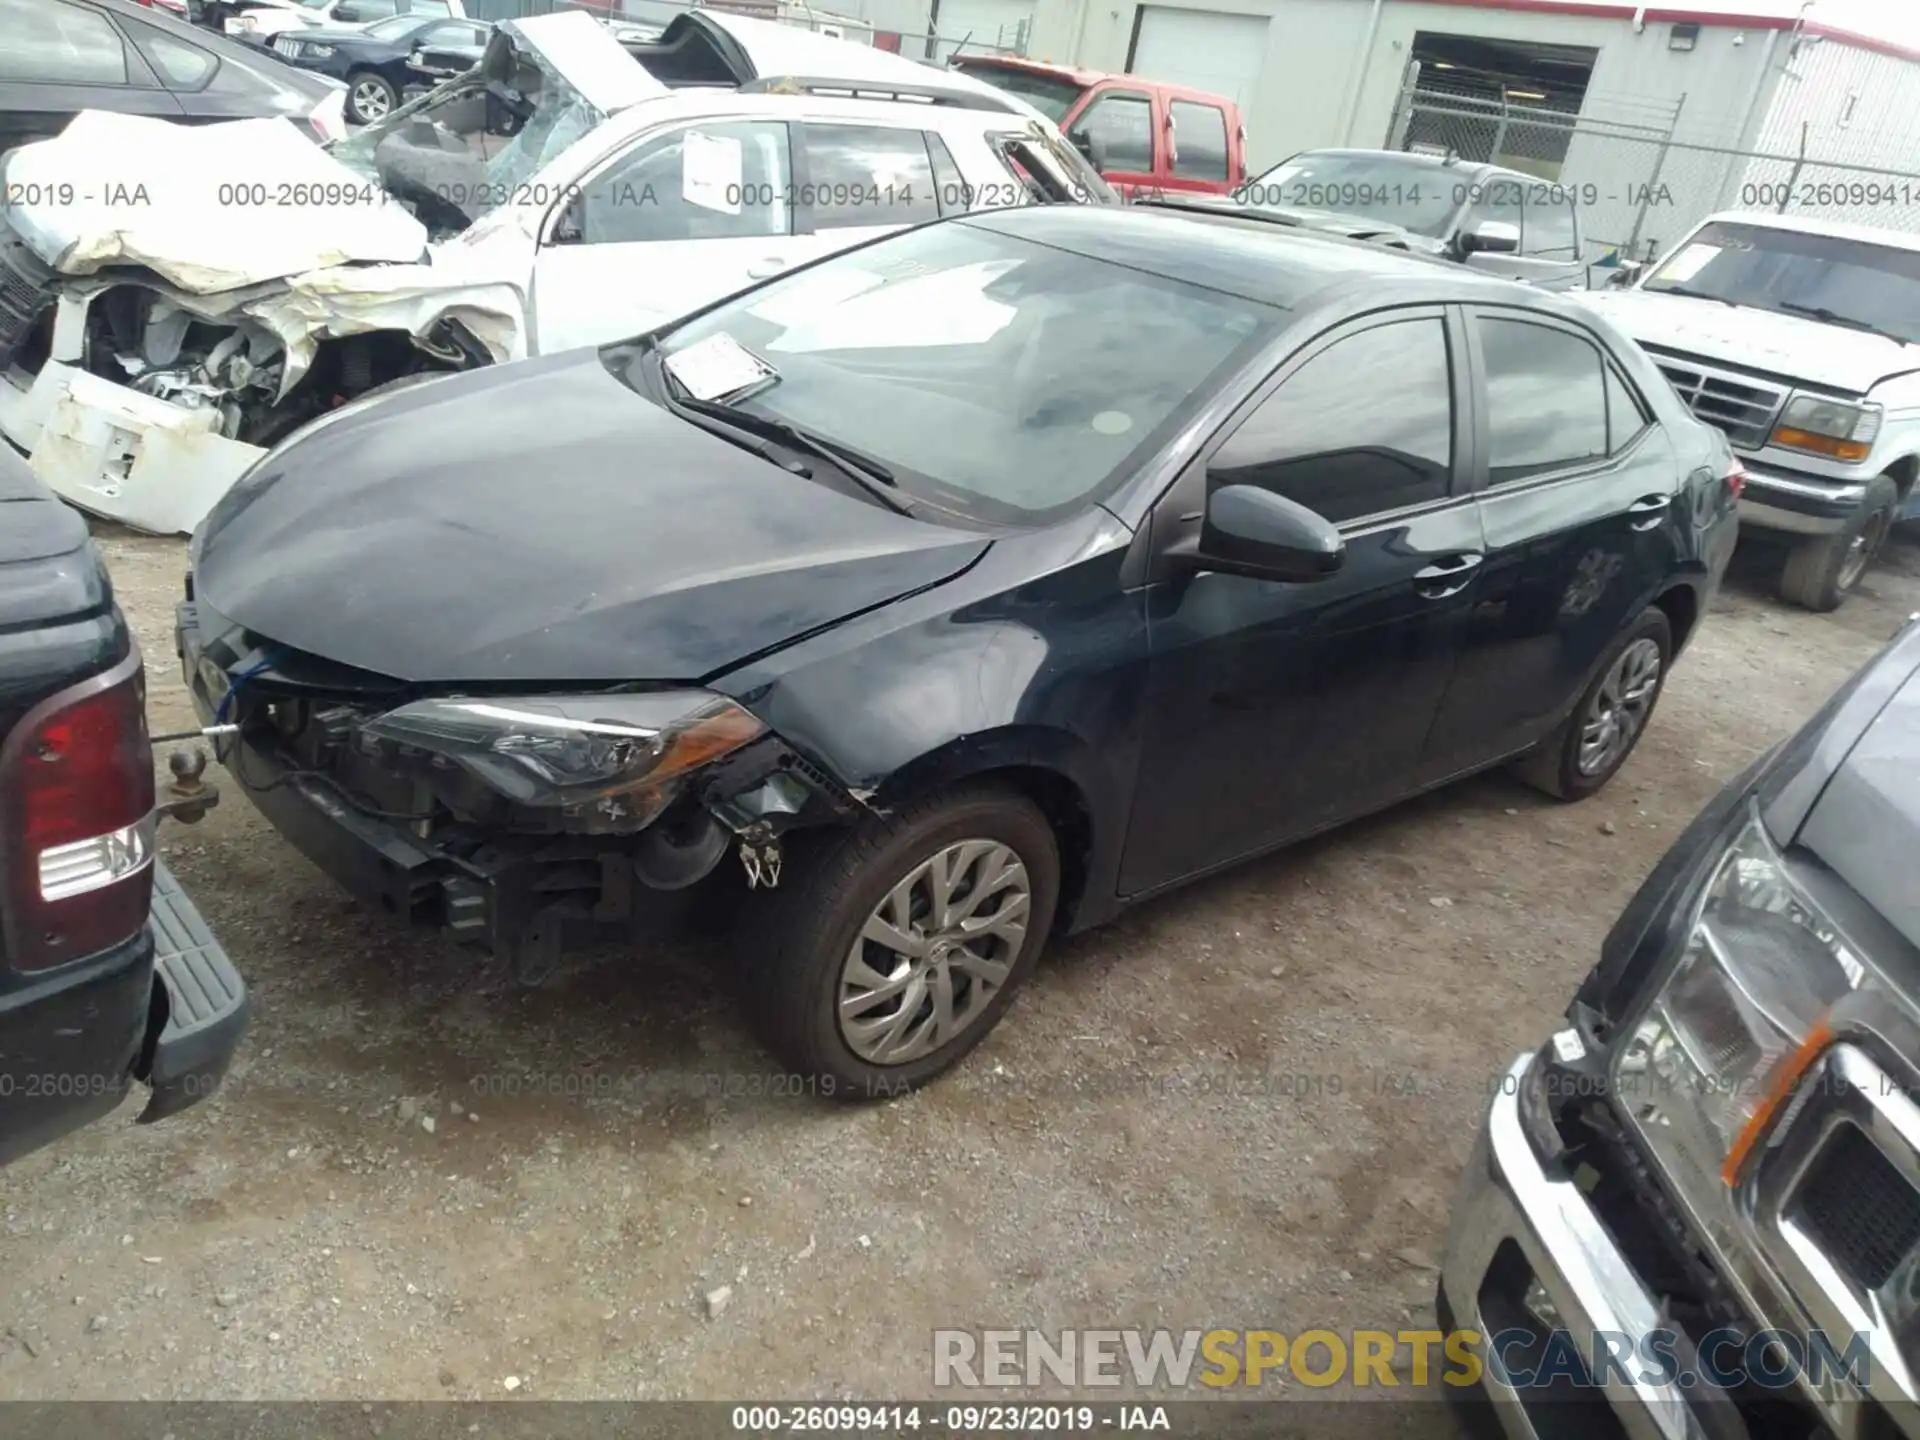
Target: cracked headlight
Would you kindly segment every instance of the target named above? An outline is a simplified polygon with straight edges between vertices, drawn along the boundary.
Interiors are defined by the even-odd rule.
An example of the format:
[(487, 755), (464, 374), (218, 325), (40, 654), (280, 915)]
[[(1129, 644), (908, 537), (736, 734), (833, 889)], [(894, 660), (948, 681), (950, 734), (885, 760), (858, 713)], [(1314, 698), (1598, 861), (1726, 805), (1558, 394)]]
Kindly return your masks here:
[(764, 724), (733, 701), (707, 691), (679, 691), (594, 695), (431, 699), (414, 702), (367, 721), (361, 733), (438, 756), (463, 768), (501, 795), (529, 808), (557, 810), (598, 830), (638, 830), (660, 815), (693, 772), (766, 733)]
[(1772, 434), (1772, 444), (1851, 462), (1866, 459), (1880, 430), (1884, 412), (1879, 405), (1854, 403), (1798, 393), (1787, 402)]
[(1716, 863), (1678, 965), (1616, 1055), (1612, 1087), (1676, 1181), (1701, 1186), (1732, 1183), (1768, 1120), (1826, 1042), (1825, 1019), (1837, 1001), (1860, 986), (1868, 973), (1856, 951), (1792, 875), (1755, 814)]

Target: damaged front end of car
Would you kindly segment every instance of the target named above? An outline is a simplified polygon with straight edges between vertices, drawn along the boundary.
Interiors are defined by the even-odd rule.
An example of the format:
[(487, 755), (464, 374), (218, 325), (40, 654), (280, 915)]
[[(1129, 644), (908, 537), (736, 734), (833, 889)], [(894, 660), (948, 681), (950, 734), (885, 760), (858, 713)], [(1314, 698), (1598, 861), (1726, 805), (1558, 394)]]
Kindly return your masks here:
[[(0, 432), (54, 491), (84, 509), (152, 533), (189, 533), (236, 478), (279, 441), (326, 412), (371, 391), (526, 356), (525, 289), (534, 240), (515, 205), (528, 177), (614, 110), (661, 89), (585, 16), (554, 16), (503, 25), (480, 65), (325, 151), (282, 120), (187, 128), (144, 117), (85, 111), (60, 136), (9, 152), (0, 171), (8, 203), (0, 213)], [(632, 73), (606, 78), (609, 58)]]
[(846, 822), (861, 804), (734, 699), (699, 688), (634, 686), (593, 692), (421, 694), (400, 682), (266, 644), (190, 600), (178, 609), (177, 632), (185, 676), (204, 722), (216, 727), (218, 756), (272, 825), (332, 878), (383, 912), (500, 956), (521, 983), (538, 984), (572, 949), (670, 934), (686, 917), (688, 899), (735, 851), (748, 888), (780, 883), (784, 836), (793, 828)]

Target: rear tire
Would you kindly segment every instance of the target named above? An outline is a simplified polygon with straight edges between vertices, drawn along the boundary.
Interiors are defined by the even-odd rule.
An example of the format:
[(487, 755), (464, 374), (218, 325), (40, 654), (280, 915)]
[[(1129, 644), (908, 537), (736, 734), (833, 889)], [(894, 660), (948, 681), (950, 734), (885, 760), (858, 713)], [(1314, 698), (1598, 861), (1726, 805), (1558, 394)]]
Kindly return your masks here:
[[(1039, 808), (1011, 788), (989, 782), (938, 794), (791, 852), (779, 887), (755, 896), (739, 937), (746, 1000), (758, 1031), (783, 1064), (823, 1097), (853, 1102), (896, 1095), (918, 1088), (955, 1065), (996, 1025), (1039, 958), (1053, 920), (1059, 893), (1060, 862), (1054, 833)], [(875, 935), (897, 936), (905, 948), (896, 950)]]
[(346, 117), (355, 124), (364, 126), (385, 118), (399, 104), (399, 96), (393, 85), (374, 71), (358, 71), (350, 74), (347, 80), (348, 92), (345, 103)]
[(1653, 715), (1673, 656), (1672, 628), (1664, 611), (1650, 605), (1612, 646), (1594, 678), (1562, 726), (1514, 767), (1519, 779), (1563, 802), (1582, 800), (1601, 790), (1631, 756)]
[(1891, 529), (1901, 498), (1891, 478), (1881, 476), (1872, 481), (1860, 506), (1840, 532), (1798, 541), (1789, 553), (1781, 574), (1780, 593), (1785, 600), (1815, 612), (1829, 612), (1838, 608), (1863, 579)]

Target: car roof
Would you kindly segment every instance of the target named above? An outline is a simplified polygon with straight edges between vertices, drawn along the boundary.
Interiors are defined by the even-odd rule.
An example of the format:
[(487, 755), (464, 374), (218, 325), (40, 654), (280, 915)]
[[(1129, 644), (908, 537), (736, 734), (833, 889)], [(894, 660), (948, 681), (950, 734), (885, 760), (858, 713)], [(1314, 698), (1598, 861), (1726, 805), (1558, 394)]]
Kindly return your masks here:
[(906, 89), (938, 90), (977, 96), (983, 108), (1006, 112), (1013, 103), (1031, 109), (1000, 89), (965, 74), (921, 62), (883, 49), (822, 35), (797, 26), (745, 16), (715, 7), (703, 7), (698, 13), (703, 20), (725, 31), (741, 48), (759, 80), (790, 77), (817, 82), (845, 80)]
[(1378, 159), (1384, 156), (1416, 168), (1508, 178), (1529, 183), (1543, 183), (1539, 177), (1495, 164), (1416, 152), (1371, 148), (1352, 148), (1328, 147), (1299, 152), (1278, 163), (1282, 165), (1320, 156)]
[(1701, 224), (1724, 222), (1853, 240), (1911, 251), (1920, 252), (1920, 234), (1842, 221), (1752, 211), (1724, 211), (1709, 215)]
[(1533, 287), (1466, 269), (1459, 265), (1360, 241), (1278, 226), (1234, 213), (1130, 205), (1110, 206), (1046, 205), (976, 213), (958, 221), (1288, 310), (1311, 309), (1343, 290), (1362, 287), (1400, 304), (1491, 302), (1541, 310), (1592, 328), (1592, 312)]
[[(1094, 70), (1033, 60), (1019, 56), (961, 50), (949, 57), (949, 67), (986, 67), (1017, 71), (1059, 79), (1083, 86), (1089, 86), (1114, 77), (1114, 72)], [(1126, 76), (1130, 80), (1145, 86), (1158, 86), (1158, 82), (1135, 76)]]

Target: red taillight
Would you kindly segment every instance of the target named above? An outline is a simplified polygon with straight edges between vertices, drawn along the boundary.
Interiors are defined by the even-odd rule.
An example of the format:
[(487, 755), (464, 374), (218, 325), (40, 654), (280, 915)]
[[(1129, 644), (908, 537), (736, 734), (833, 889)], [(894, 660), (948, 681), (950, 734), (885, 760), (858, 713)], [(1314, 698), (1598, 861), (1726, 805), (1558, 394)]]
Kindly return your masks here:
[(1730, 496), (1737, 499), (1741, 496), (1748, 479), (1748, 473), (1736, 462), (1723, 478)]
[(151, 750), (144, 715), (144, 675), (137, 650), (107, 674), (57, 694), (30, 711), (0, 747), (0, 857), (6, 892), (7, 961), (18, 970), (42, 969), (84, 957), (133, 938), (146, 921), (151, 899), (154, 791)]

